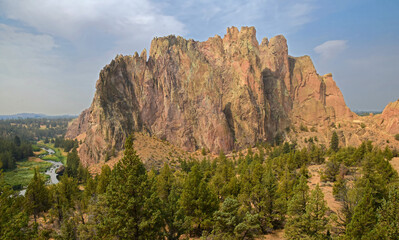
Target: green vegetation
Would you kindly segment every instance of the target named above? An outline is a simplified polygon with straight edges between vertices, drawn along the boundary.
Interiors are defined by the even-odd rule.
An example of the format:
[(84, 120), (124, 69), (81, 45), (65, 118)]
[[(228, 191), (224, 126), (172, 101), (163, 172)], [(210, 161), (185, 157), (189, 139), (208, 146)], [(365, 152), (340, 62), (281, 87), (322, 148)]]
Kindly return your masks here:
[(67, 158), (64, 154), (64, 152), (61, 148), (55, 147), (54, 148), (54, 144), (44, 144), (40, 143), (39, 146), (46, 148), (52, 149), (55, 153), (53, 154), (46, 155), (41, 158), (41, 159), (45, 160), (49, 160), (63, 163), (65, 166), (67, 162)]
[(330, 145), (330, 149), (335, 152), (337, 152), (339, 148), (339, 139), (337, 134), (335, 130), (332, 135)]
[[(5, 182), (11, 186), (15, 189), (20, 189), (25, 186), (27, 186), (34, 175), (34, 168), (38, 168), (41, 173), (45, 172), (48, 168), (50, 168), (52, 164), (47, 162), (36, 162), (25, 160), (26, 161), (17, 162), (17, 167), (16, 169), (4, 172), (4, 174)], [(43, 174), (44, 178), (48, 180), (49, 176)]]
[(17, 161), (21, 161), (28, 158), (28, 157), (33, 156), (33, 153), (31, 144), (25, 141), (21, 141), (19, 137), (15, 136), (13, 139), (7, 138), (0, 138), (0, 157), (1, 167), (0, 169), (6, 170), (10, 170), (15, 169), (17, 165), (16, 164)]
[(54, 138), (63, 136), (65, 133), (69, 122), (73, 119), (69, 118), (65, 118), (63, 119), (20, 119), (4, 120), (0, 120), (0, 138), (12, 138), (18, 136), (26, 141), (33, 142), (37, 142), (41, 140), (45, 141), (49, 141)]
[[(17, 197), (0, 181), (1, 194), (0, 199), (11, 210), (7, 213), (0, 204), (0, 210), (4, 217), (0, 217), (0, 227), (7, 226), (18, 230), (18, 239), (169, 239), (193, 238), (214, 239), (254, 239), (278, 229), (285, 229), (286, 239), (376, 239), (395, 239), (398, 233), (399, 219), (399, 177), (388, 161), (396, 155), (388, 148), (380, 150), (369, 142), (365, 142), (357, 148), (351, 147), (334, 148), (332, 144), (330, 151), (312, 141), (308, 143), (308, 147), (300, 149), (294, 144), (286, 143), (273, 147), (267, 144), (257, 144), (256, 149), (249, 148), (246, 155), (239, 153), (231, 159), (220, 153), (218, 157), (202, 156), (203, 160), (191, 159), (181, 159), (179, 168), (173, 169), (167, 163), (158, 171), (147, 171), (134, 149), (132, 137), (128, 137), (124, 157), (111, 169), (107, 166), (102, 167), (101, 173), (93, 177), (81, 165), (75, 147), (70, 151), (67, 158), (68, 166), (58, 185), (45, 186), (37, 170), (32, 176), (26, 197)], [(320, 186), (309, 187), (309, 165), (326, 163), (323, 179), (332, 182), (335, 197), (343, 206), (336, 215), (328, 209)], [(52, 229), (36, 225), (34, 219), (39, 219), (54, 223)], [(2, 236), (16, 237), (9, 232), (1, 232)]]
[(300, 126), (300, 130), (303, 132), (308, 132), (309, 131), (307, 126), (306, 126), (302, 124)]
[(395, 140), (398, 140), (399, 142), (399, 134), (396, 134), (395, 136)]

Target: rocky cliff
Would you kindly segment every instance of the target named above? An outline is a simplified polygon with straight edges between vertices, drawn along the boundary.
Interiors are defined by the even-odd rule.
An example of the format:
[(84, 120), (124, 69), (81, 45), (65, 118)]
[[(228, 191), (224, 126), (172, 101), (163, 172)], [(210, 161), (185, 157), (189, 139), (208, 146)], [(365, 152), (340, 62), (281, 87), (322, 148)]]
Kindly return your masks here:
[(148, 59), (146, 49), (140, 55), (126, 56), (119, 55), (108, 65), (103, 68), (96, 85), (96, 92), (91, 106), (69, 128), (67, 136), (71, 138), (84, 135), (84, 141), (79, 150), (80, 157), (85, 164), (101, 162), (112, 149), (122, 149), (126, 136), (135, 130), (167, 141), (188, 151), (205, 148), (213, 152), (223, 151), (227, 152), (254, 144), (259, 141), (272, 141), (277, 134), (281, 135), (291, 124), (327, 125), (339, 118), (353, 118), (354, 115), (345, 104), (342, 94), (329, 74), (322, 76), (318, 75), (310, 58), (306, 56), (297, 58), (289, 56), (287, 42), (283, 36), (276, 36), (270, 39), (264, 38), (259, 45), (254, 27), (244, 27), (239, 31), (236, 27), (228, 28), (225, 37), (216, 36), (202, 42), (171, 36), (156, 38), (152, 41)]
[(380, 117), (380, 123), (383, 128), (385, 128), (384, 130), (389, 133), (394, 135), (399, 133), (399, 100), (397, 100), (397, 101), (389, 103), (385, 108), (382, 113)]

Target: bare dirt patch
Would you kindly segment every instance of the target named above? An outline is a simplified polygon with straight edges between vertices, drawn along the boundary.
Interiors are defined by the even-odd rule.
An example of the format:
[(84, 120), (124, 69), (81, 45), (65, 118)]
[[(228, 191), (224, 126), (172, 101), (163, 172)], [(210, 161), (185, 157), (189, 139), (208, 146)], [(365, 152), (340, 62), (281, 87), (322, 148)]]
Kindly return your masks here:
[(45, 161), (37, 157), (30, 157), (29, 156), (28, 161), (35, 162), (43, 162)]
[(261, 240), (259, 239), (266, 240), (282, 240), (286, 239), (284, 237), (284, 230), (282, 229), (278, 230), (277, 230), (270, 234), (265, 235), (259, 238), (256, 239), (258, 239)]
[(318, 183), (324, 195), (324, 198), (327, 204), (327, 205), (333, 212), (337, 213), (339, 212), (341, 208), (341, 204), (337, 201), (335, 199), (333, 195), (333, 184), (329, 182), (325, 183), (322, 183), (320, 179), (320, 173), (324, 171), (325, 165), (324, 164), (320, 165), (313, 165), (308, 168), (311, 175), (308, 182), (310, 189), (314, 189)]

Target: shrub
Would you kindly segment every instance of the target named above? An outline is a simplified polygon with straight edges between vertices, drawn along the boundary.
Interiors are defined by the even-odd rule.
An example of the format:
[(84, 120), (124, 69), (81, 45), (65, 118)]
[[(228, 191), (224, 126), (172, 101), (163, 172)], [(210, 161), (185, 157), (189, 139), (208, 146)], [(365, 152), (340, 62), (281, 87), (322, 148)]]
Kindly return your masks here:
[(306, 126), (302, 124), (300, 126), (300, 130), (304, 132), (308, 132), (308, 130), (307, 126)]
[(395, 139), (399, 141), (399, 134), (396, 134), (395, 137)]
[(367, 126), (363, 123), (360, 124), (362, 125), (360, 125), (362, 129), (363, 129)]
[(204, 157), (207, 153), (207, 152), (205, 148), (203, 147), (201, 151), (201, 153)]

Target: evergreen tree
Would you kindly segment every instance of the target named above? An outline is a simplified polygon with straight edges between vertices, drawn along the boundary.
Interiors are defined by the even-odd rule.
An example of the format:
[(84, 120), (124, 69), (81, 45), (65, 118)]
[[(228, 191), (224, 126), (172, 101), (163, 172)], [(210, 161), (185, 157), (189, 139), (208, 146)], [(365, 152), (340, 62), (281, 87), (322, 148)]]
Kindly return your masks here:
[(351, 220), (346, 229), (346, 237), (349, 239), (355, 239), (353, 240), (361, 239), (365, 236), (368, 236), (373, 228), (376, 222), (375, 200), (372, 194), (372, 190), (369, 184), (367, 184), (362, 198), (358, 205), (355, 207), (353, 216)]
[(17, 136), (15, 136), (14, 139), (14, 143), (17, 147), (21, 146), (21, 139)]
[(309, 232), (307, 234), (310, 238), (315, 239), (322, 239), (326, 237), (325, 232), (328, 223), (328, 219), (326, 216), (326, 212), (328, 209), (326, 203), (324, 199), (324, 195), (320, 188), (318, 183), (315, 189), (311, 193), (309, 200), (306, 206), (306, 216), (308, 223)]
[(56, 216), (60, 225), (63, 223), (64, 219), (68, 218), (74, 212), (75, 202), (79, 199), (79, 195), (80, 191), (78, 187), (77, 182), (74, 178), (65, 175), (61, 177), (61, 178), (59, 183), (51, 186), (52, 200), (52, 205), (51, 214)]
[(310, 228), (306, 214), (306, 209), (308, 201), (309, 195), (309, 188), (307, 184), (307, 180), (305, 176), (301, 176), (299, 182), (294, 189), (293, 197), (291, 199), (288, 204), (288, 212), (287, 210), (288, 218), (285, 227), (285, 234), (287, 239), (301, 239), (306, 238)]
[(240, 205), (239, 201), (233, 198), (228, 197), (223, 203), (221, 209), (214, 213), (215, 225), (213, 233), (216, 239), (253, 239), (254, 236), (260, 232), (260, 227), (258, 217), (257, 215), (253, 215), (248, 212), (242, 213), (239, 212)]
[(284, 222), (285, 216), (287, 212), (288, 208), (288, 203), (292, 196), (292, 193), (294, 185), (296, 179), (293, 173), (289, 170), (288, 166), (286, 166), (285, 165), (283, 174), (280, 178), (277, 189), (276, 194), (278, 197), (276, 200), (276, 206), (279, 217), (279, 222)]
[(150, 186), (145, 167), (136, 153), (133, 147), (133, 137), (129, 136), (125, 144), (125, 149), (124, 156), (113, 169), (111, 176), (111, 180), (107, 188), (105, 195), (105, 212), (99, 226), (99, 235), (103, 238), (141, 239), (156, 239), (161, 236), (160, 231), (161, 226), (160, 219), (160, 211), (156, 207), (152, 206), (153, 200), (152, 186)]
[(238, 194), (237, 187), (237, 185), (235, 185), (237, 179), (235, 177), (234, 166), (232, 161), (227, 159), (227, 157), (221, 152), (218, 159), (217, 160), (217, 165), (215, 171), (215, 173), (212, 178), (211, 182), (214, 187), (216, 191), (217, 195), (224, 199), (229, 196)]
[(214, 211), (216, 211), (218, 207), (218, 203), (216, 194), (210, 189), (207, 182), (205, 181), (204, 176), (200, 170), (198, 165), (194, 165), (185, 181), (183, 190), (181, 196), (180, 203), (183, 211), (187, 218), (187, 220), (191, 222), (190, 224), (194, 234), (200, 236), (203, 230), (210, 228)]
[(14, 192), (10, 187), (10, 186), (5, 183), (2, 172), (0, 170), (0, 239), (30, 239), (34, 236), (34, 232), (28, 225), (29, 221), (29, 217), (23, 209), (23, 197)]
[(387, 200), (384, 199), (380, 207), (377, 211), (377, 223), (373, 231), (370, 235), (374, 236), (375, 239), (388, 239), (399, 240), (399, 186), (398, 185), (391, 187), (389, 192), (389, 196)]
[(101, 173), (98, 177), (97, 192), (99, 194), (104, 194), (106, 191), (106, 189), (110, 181), (111, 175), (111, 170), (109, 166), (107, 165), (103, 165), (101, 169)]
[(49, 191), (45, 185), (45, 183), (40, 174), (37, 167), (34, 171), (34, 176), (29, 184), (27, 188), (25, 197), (26, 199), (26, 204), (31, 213), (33, 213), (35, 222), (36, 222), (37, 218), (41, 212), (43, 212), (49, 209), (50, 207)]
[(337, 152), (339, 149), (339, 139), (337, 134), (335, 130), (332, 135), (330, 144), (330, 148), (332, 151)]
[(165, 235), (168, 240), (175, 240), (179, 239), (186, 229), (183, 212), (180, 209), (179, 202), (181, 191), (177, 183), (177, 179), (173, 174), (168, 164), (165, 164), (157, 177), (157, 192), (160, 199), (161, 203), (160, 202), (162, 218), (164, 222), (163, 227), (163, 231)]
[(76, 147), (75, 149), (74, 147), (72, 151), (68, 153), (67, 158), (67, 164), (66, 171), (69, 176), (74, 177), (78, 177), (78, 170), (80, 162), (80, 159), (78, 155)]

